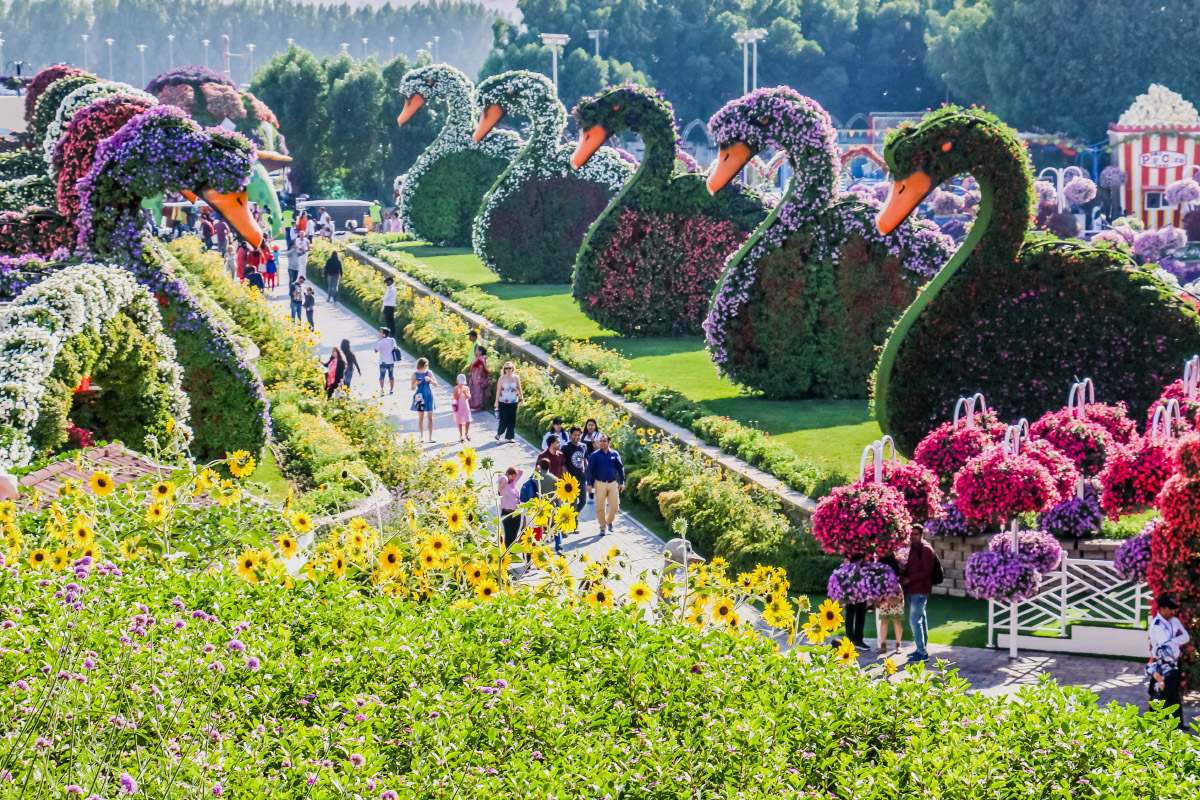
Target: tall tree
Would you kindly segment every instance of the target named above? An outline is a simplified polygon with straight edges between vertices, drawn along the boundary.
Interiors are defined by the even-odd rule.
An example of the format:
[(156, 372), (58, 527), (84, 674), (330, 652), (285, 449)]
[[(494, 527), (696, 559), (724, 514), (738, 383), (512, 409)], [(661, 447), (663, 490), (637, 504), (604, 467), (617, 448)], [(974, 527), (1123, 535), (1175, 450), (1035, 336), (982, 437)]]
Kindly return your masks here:
[(313, 194), (317, 191), (318, 168), (317, 159), (328, 128), (326, 98), (328, 86), (324, 67), (309, 51), (293, 46), (288, 51), (275, 55), (256, 75), (250, 90), (272, 109), (278, 118), (293, 161), (290, 171), (292, 184), (297, 192)]

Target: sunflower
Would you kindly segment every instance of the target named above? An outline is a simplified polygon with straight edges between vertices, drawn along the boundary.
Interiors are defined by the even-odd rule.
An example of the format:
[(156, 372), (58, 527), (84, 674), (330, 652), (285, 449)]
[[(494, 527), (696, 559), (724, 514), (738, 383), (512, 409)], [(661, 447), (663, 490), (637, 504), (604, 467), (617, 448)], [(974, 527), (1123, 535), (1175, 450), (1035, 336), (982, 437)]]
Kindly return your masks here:
[(344, 556), (340, 553), (336, 553), (330, 563), (330, 569), (336, 578), (340, 578), (344, 576), (346, 571), (347, 563)]
[(158, 524), (163, 522), (166, 518), (166, 512), (162, 503), (154, 502), (148, 509), (145, 517), (147, 521), (152, 524)]
[(366, 542), (366, 535), (361, 531), (351, 531), (347, 536), (350, 545), (355, 552), (360, 552), (365, 548)]
[(106, 472), (100, 471), (96, 471), (90, 478), (88, 484), (90, 489), (95, 496), (105, 497), (109, 495), (115, 487), (113, 480)]
[(894, 675), (897, 670), (897, 664), (889, 657), (884, 659), (883, 665), (885, 673), (889, 676)]
[(555, 526), (563, 533), (573, 533), (577, 528), (577, 516), (573, 507), (569, 505), (564, 505), (555, 510), (554, 521)]
[(239, 576), (248, 582), (253, 583), (258, 583), (258, 578), (256, 570), (258, 562), (257, 554), (252, 550), (247, 550), (238, 556), (236, 571)]
[(843, 618), (839, 604), (831, 599), (827, 598), (821, 605), (818, 610), (821, 627), (827, 632), (831, 632), (837, 629), (843, 622)]
[(402, 556), (400, 551), (395, 545), (389, 545), (379, 554), (379, 561), (381, 569), (387, 574), (392, 574), (400, 569), (402, 562)]
[(56, 571), (60, 571), (66, 568), (69, 562), (69, 554), (67, 548), (61, 548), (52, 553), (49, 559), (49, 562), (52, 570)]
[(611, 608), (613, 604), (613, 596), (611, 591), (602, 584), (597, 584), (593, 588), (585, 597), (586, 602), (594, 608)]
[(292, 516), (291, 521), (294, 528), (301, 534), (310, 532), (313, 527), (312, 519), (306, 512), (299, 512)]
[(77, 517), (73, 523), (71, 528), (70, 535), (71, 544), (76, 547), (84, 547), (90, 544), (94, 539), (94, 532), (89, 521), (83, 517)]
[(163, 481), (153, 486), (151, 492), (152, 496), (158, 501), (169, 502), (174, 495), (175, 489), (174, 484), (168, 481)]
[(458, 455), (458, 459), (460, 463), (462, 470), (468, 477), (472, 475), (476, 467), (477, 463), (476, 454), (474, 449), (469, 447), (463, 449)]
[(478, 584), (475, 588), (475, 594), (478, 599), (486, 601), (492, 599), (498, 593), (499, 588), (495, 582), (489, 578)]
[(135, 559), (141, 555), (143, 551), (140, 545), (140, 537), (135, 536), (124, 539), (118, 543), (118, 552), (122, 560), (130, 560)]
[(256, 461), (246, 450), (239, 450), (232, 453), (228, 454), (226, 461), (227, 467), (232, 475), (238, 478), (246, 478), (253, 474), (256, 468)]
[(32, 552), (29, 557), (29, 565), (33, 568), (40, 568), (45, 565), (49, 557), (49, 552), (45, 549), (37, 549)]
[(847, 638), (843, 638), (835, 656), (840, 662), (845, 663), (856, 661), (858, 654), (854, 644)]
[(822, 624), (821, 618), (814, 614), (810, 614), (808, 624), (804, 627), (803, 631), (807, 637), (812, 643), (817, 645), (822, 644), (829, 634), (825, 629)]
[(555, 494), (558, 500), (564, 503), (572, 503), (579, 497), (580, 485), (578, 479), (570, 473), (567, 473), (555, 483)]
[(712, 612), (712, 617), (714, 621), (728, 624), (732, 616), (735, 617), (734, 610), (734, 603), (729, 599), (724, 597), (720, 597), (713, 603)]
[(0, 501), (0, 520), (10, 520), (14, 518), (16, 513), (16, 503), (10, 500), (5, 501)]
[(418, 562), (423, 569), (432, 569), (441, 565), (442, 559), (438, 554), (427, 549), (420, 552), (418, 556)]
[(457, 611), (469, 611), (475, 607), (473, 602), (465, 598), (459, 598), (453, 602), (450, 609)]
[(459, 462), (454, 459), (449, 459), (441, 463), (440, 467), (445, 477), (453, 479), (458, 477), (459, 469)]
[(532, 526), (543, 527), (549, 525), (554, 513), (554, 506), (548, 499), (539, 496), (533, 500), (534, 505), (532, 517)]
[(298, 551), (298, 546), (296, 540), (286, 533), (282, 533), (275, 541), (279, 549), (281, 556), (285, 559), (289, 559), (296, 555)]
[(637, 605), (641, 605), (649, 601), (652, 595), (652, 590), (650, 586), (644, 582), (640, 581), (629, 587), (628, 596), (631, 601)]
[(447, 526), (451, 532), (457, 532), (461, 531), (465, 524), (465, 516), (462, 509), (455, 504), (446, 510)]
[(220, 506), (226, 508), (230, 507), (240, 499), (240, 492), (235, 488), (228, 488), (222, 490), (217, 496), (217, 500)]
[(423, 549), (431, 551), (440, 557), (448, 556), (454, 550), (454, 542), (445, 534), (441, 532), (433, 532), (428, 535), (424, 542)]
[(539, 546), (534, 548), (531, 552), (531, 557), (533, 566), (538, 569), (545, 569), (550, 563), (549, 548)]
[(93, 562), (98, 561), (101, 557), (102, 552), (98, 546), (94, 544), (93, 544), (81, 549), (77, 554), (79, 558), (87, 557), (91, 558)]

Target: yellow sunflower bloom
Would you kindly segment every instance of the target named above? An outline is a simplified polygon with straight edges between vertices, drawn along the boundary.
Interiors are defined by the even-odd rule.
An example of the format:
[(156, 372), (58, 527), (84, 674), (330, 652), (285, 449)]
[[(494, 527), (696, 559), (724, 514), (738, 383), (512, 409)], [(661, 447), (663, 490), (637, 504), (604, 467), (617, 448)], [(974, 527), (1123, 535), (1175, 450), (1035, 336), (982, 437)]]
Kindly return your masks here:
[(236, 571), (238, 576), (250, 583), (258, 583), (258, 578), (257, 571), (258, 561), (257, 554), (252, 550), (247, 550), (238, 556)]
[(422, 569), (433, 569), (441, 566), (443, 559), (436, 553), (427, 549), (420, 552), (417, 560)]
[(393, 574), (401, 568), (402, 562), (402, 556), (400, 551), (395, 545), (389, 545), (383, 549), (379, 556), (380, 567), (385, 574)]
[(628, 591), (628, 596), (631, 601), (637, 605), (641, 605), (649, 601), (652, 597), (653, 591), (649, 585), (644, 582), (640, 581), (631, 585)]
[(46, 549), (37, 549), (32, 552), (29, 557), (29, 565), (33, 568), (37, 569), (46, 565), (50, 555)]
[(534, 501), (534, 508), (532, 516), (532, 525), (542, 527), (549, 525), (554, 513), (554, 506), (547, 498), (537, 497)]
[(164, 481), (156, 484), (151, 488), (151, 493), (155, 500), (162, 502), (168, 502), (173, 498), (175, 491), (175, 487), (173, 483), (168, 481)]
[(285, 559), (290, 559), (298, 553), (298, 545), (295, 539), (288, 534), (284, 533), (279, 536), (276, 540), (276, 544), (279, 549), (281, 556)]
[(466, 522), (465, 514), (459, 506), (455, 505), (446, 510), (447, 526), (451, 532), (458, 532), (462, 530)]
[(822, 625), (821, 618), (814, 614), (810, 614), (808, 624), (804, 627), (803, 631), (809, 640), (814, 644), (818, 645), (823, 643), (829, 634)]
[(102, 552), (98, 546), (93, 543), (79, 551), (77, 554), (79, 558), (87, 557), (91, 558), (93, 562), (97, 561), (101, 558)]
[(459, 473), (459, 462), (455, 459), (451, 459), (442, 462), (441, 467), (440, 467), (445, 477), (452, 479), (457, 478)]
[(831, 632), (837, 629), (843, 622), (843, 617), (840, 606), (837, 602), (827, 598), (818, 609), (821, 627), (827, 632)]
[(154, 502), (148, 509), (145, 517), (148, 522), (154, 525), (164, 522), (167, 516), (165, 508), (162, 503)]
[(475, 587), (475, 594), (478, 599), (486, 601), (490, 600), (499, 592), (499, 588), (493, 580), (488, 579), (483, 581)]
[(294, 528), (301, 534), (310, 532), (313, 528), (313, 522), (311, 517), (305, 512), (299, 512), (292, 516), (291, 521)]
[(364, 550), (366, 543), (366, 537), (362, 531), (351, 531), (347, 537), (351, 548), (356, 552), (360, 552)]
[(334, 556), (330, 564), (330, 570), (335, 577), (341, 578), (345, 575), (347, 564), (345, 557), (340, 553), (334, 554)]
[(602, 584), (597, 584), (585, 597), (585, 601), (594, 608), (611, 608), (613, 605), (613, 595), (611, 591)]
[(731, 618), (735, 616), (733, 602), (729, 598), (719, 597), (713, 602), (711, 614), (714, 621), (726, 624), (728, 624)]
[(135, 536), (124, 539), (118, 543), (118, 549), (119, 555), (122, 560), (130, 560), (135, 559), (142, 554), (142, 549), (139, 545), (140, 541), (140, 537)]
[(573, 507), (569, 505), (565, 505), (560, 507), (555, 511), (554, 520), (555, 526), (561, 531), (565, 533), (573, 533), (577, 528), (577, 516)]
[(555, 494), (557, 499), (564, 503), (574, 503), (579, 496), (580, 486), (578, 479), (570, 473), (567, 473), (555, 483)]
[(60, 571), (66, 568), (69, 563), (69, 551), (65, 548), (60, 548), (51, 555), (49, 561), (51, 569), (55, 571)]
[(839, 662), (846, 663), (856, 661), (858, 654), (854, 645), (848, 638), (844, 638), (836, 652), (836, 657)]
[(115, 487), (113, 480), (105, 471), (96, 471), (89, 479), (88, 484), (91, 492), (97, 496), (104, 497), (109, 496)]
[(474, 608), (476, 605), (466, 598), (458, 598), (451, 606), (451, 610), (462, 611), (468, 611)]
[(884, 663), (883, 664), (885, 673), (889, 676), (894, 675), (897, 671), (897, 664), (889, 657), (884, 659)]
[(257, 466), (256, 459), (252, 457), (248, 457), (242, 461), (229, 463), (228, 467), (232, 475), (237, 478), (242, 479), (250, 477), (255, 471)]
[(461, 465), (462, 470), (469, 478), (477, 467), (477, 459), (475, 449), (467, 447), (463, 449), (458, 455), (458, 459)]

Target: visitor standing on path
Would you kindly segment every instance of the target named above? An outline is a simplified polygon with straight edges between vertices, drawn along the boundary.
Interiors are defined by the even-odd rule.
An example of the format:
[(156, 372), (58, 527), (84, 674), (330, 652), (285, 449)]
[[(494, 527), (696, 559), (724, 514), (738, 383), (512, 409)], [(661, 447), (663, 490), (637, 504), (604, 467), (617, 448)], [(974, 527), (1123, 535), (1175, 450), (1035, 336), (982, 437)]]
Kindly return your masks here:
[(425, 357), (417, 358), (416, 371), (412, 374), (411, 387), (414, 391), (411, 410), (416, 411), (418, 416), (419, 438), (423, 440), (423, 433), (425, 429), (426, 421), (428, 421), (428, 442), (434, 442), (433, 430), (434, 422), (433, 414), (435, 407), (432, 388), (438, 385), (436, 380), (429, 370), (429, 362)]
[(236, 279), (240, 282), (245, 281), (245, 270), (247, 265), (249, 250), (246, 241), (241, 241), (238, 245), (236, 256)]
[(597, 421), (592, 417), (586, 420), (581, 438), (581, 442), (587, 447), (589, 457), (596, 448), (596, 442), (600, 434)]
[[(867, 602), (847, 603), (845, 605), (845, 627), (848, 639), (859, 651), (866, 651), (867, 645), (863, 640), (867, 607)], [(863, 558), (860, 554), (846, 558), (846, 563), (860, 563)]]
[(343, 266), (339, 256), (337, 248), (332, 248), (331, 253), (325, 264), (324, 269), (327, 288), (327, 302), (332, 303), (336, 303), (339, 286), (343, 271)]
[(567, 433), (562, 418), (557, 416), (552, 419), (550, 430), (544, 435), (541, 443), (543, 451), (548, 449), (550, 436), (555, 436), (561, 445), (565, 443), (567, 439)]
[(304, 300), (305, 278), (301, 275), (292, 282), (289, 287), (290, 309), (291, 319), (298, 323), (302, 321), (301, 313)]
[(290, 281), (294, 283), (296, 278), (302, 276), (306, 276), (306, 267), (309, 255), (310, 248), (310, 244), (306, 234), (302, 230), (293, 244), (293, 256), (289, 258), (289, 275)]
[(214, 224), (214, 230), (219, 252), (225, 253), (229, 242), (229, 238), (230, 228), (223, 218), (218, 218)]
[(561, 450), (561, 443), (559, 437), (554, 434), (549, 434), (544, 438), (545, 448), (537, 457), (538, 461), (545, 460), (549, 463), (549, 471), (557, 478), (562, 478), (565, 471), (565, 457)]
[(469, 368), (470, 408), (474, 411), (483, 411), (486, 398), (491, 395), (491, 381), (486, 359), (486, 349), (481, 345), (476, 345), (474, 349), (475, 357)]
[(278, 251), (279, 249), (277, 245), (273, 245), (267, 256), (265, 272), (265, 280), (267, 288), (275, 289), (278, 271)]
[(349, 390), (351, 386), (353, 374), (356, 369), (361, 377), (361, 369), (358, 361), (351, 348), (351, 344), (349, 339), (341, 339), (340, 347), (345, 368), (343, 376), (343, 385)]
[(385, 278), (385, 291), (382, 300), (382, 313), (384, 326), (394, 331), (395, 329), (395, 308), (397, 300), (397, 291), (395, 285), (395, 281), (393, 277), (389, 276)]
[[(1174, 713), (1178, 720), (1178, 727), (1186, 732), (1189, 728), (1183, 715), (1181, 691), (1182, 674), (1178, 667), (1183, 647), (1190, 641), (1190, 636), (1178, 618), (1179, 603), (1169, 594), (1163, 593), (1156, 598), (1157, 612), (1149, 625), (1149, 637), (1154, 660), (1148, 670), (1152, 668), (1156, 671), (1151, 674), (1150, 700), (1161, 699), (1164, 707), (1176, 706)], [(1156, 684), (1159, 691), (1155, 692)]]
[(238, 256), (237, 251), (232, 244), (228, 244), (223, 250), (225, 266), (227, 272), (231, 280), (237, 280), (238, 266)]
[(519, 404), (523, 399), (523, 391), (519, 377), (516, 373), (514, 364), (510, 361), (503, 365), (502, 374), (497, 383), (497, 388), (495, 404), (499, 422), (495, 439), (499, 440), (503, 435), (508, 442), (514, 441), (517, 410)]
[(265, 293), (265, 283), (262, 274), (253, 268), (248, 268), (246, 279), (247, 285), (256, 289), (260, 292)]
[(595, 494), (597, 517), (602, 537), (606, 532), (613, 532), (613, 523), (619, 508), (619, 497), (625, 486), (625, 472), (619, 453), (610, 447), (610, 439), (606, 434), (600, 434), (597, 438), (597, 450), (589, 456), (587, 468), (587, 486), (589, 494)]
[(910, 546), (907, 560), (900, 579), (910, 604), (909, 615), (910, 626), (914, 635), (915, 650), (908, 659), (909, 664), (927, 660), (928, 627), (927, 602), (933, 586), (933, 578), (938, 559), (931, 546), (923, 540), (923, 529), (918, 525), (914, 525), (910, 534)]
[(380, 339), (376, 343), (374, 349), (379, 355), (379, 381), (381, 395), (384, 388), (385, 374), (390, 383), (389, 394), (394, 393), (394, 367), (399, 350), (396, 341), (392, 336), (391, 329), (383, 326), (380, 330)]
[(519, 509), (520, 503), (520, 478), (524, 471), (510, 466), (498, 480), (497, 490), (501, 511), (501, 522), (505, 551), (509, 550), (518, 540), (521, 531), (522, 515)]
[(572, 426), (569, 432), (569, 440), (561, 449), (564, 458), (565, 472), (576, 479), (580, 488), (578, 495), (573, 505), (578, 514), (586, 505), (587, 493), (581, 489), (586, 483), (586, 469), (588, 450), (581, 440), (582, 436), (582, 429), (577, 426)]
[(460, 440), (470, 441), (469, 430), (472, 419), (471, 412), (472, 393), (468, 385), (466, 376), (460, 373), (457, 377), (457, 381), (453, 391), (453, 414), (454, 420), (458, 427)]
[(304, 299), (304, 308), (308, 324), (311, 329), (315, 330), (314, 314), (315, 304), (315, 295), (313, 287), (307, 287)]
[[(888, 627), (889, 623), (893, 626), (895, 643), (894, 654), (901, 653), (903, 617), (905, 598), (902, 588), (896, 594), (883, 600), (877, 607), (879, 618), (879, 628), (878, 632), (879, 646), (878, 653), (882, 655), (886, 654), (888, 649)], [(901, 574), (902, 568), (894, 555), (888, 555), (880, 561), (892, 569), (897, 575)]]
[(335, 391), (341, 386), (344, 379), (345, 365), (340, 352), (339, 348), (334, 348), (331, 352), (329, 360), (323, 363), (326, 369), (326, 385), (327, 399), (330, 399)]

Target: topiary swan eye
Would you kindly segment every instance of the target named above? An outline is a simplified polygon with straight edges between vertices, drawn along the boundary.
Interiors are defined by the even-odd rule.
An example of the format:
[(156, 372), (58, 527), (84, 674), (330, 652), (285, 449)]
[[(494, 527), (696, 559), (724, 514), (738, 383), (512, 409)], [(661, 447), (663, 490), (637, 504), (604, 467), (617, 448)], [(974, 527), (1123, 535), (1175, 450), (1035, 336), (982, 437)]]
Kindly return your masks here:
[(942, 152), (950, 152), (953, 147), (953, 142), (947, 140), (941, 147)]

